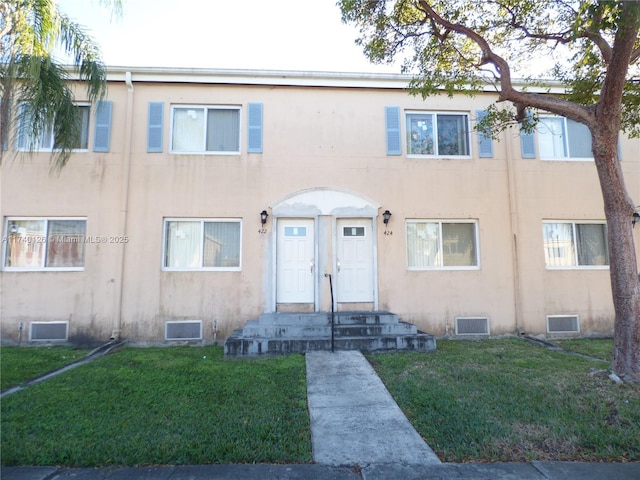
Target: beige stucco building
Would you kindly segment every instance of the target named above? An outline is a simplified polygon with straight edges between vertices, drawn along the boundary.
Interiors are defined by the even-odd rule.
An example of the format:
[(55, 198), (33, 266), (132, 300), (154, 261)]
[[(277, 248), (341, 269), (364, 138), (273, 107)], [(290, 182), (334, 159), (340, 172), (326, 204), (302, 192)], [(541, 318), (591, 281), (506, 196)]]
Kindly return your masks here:
[[(221, 340), (263, 312), (331, 310), (330, 273), (337, 310), (388, 310), (434, 335), (612, 333), (613, 317), (603, 205), (586, 129), (562, 118), (545, 115), (533, 136), (511, 128), (492, 141), (472, 130), (478, 117), (496, 98), (496, 93), (424, 99), (407, 94), (407, 76), (289, 72), (111, 68), (108, 97), (95, 112), (83, 103), (83, 89), (76, 90), (83, 115), (83, 142), (59, 176), (50, 173), (49, 153), (11, 156), (24, 142), (16, 135), (1, 170), (2, 263), (0, 311), (3, 343), (57, 339), (103, 341), (115, 336), (137, 342), (162, 342), (180, 339)], [(640, 140), (621, 135), (619, 150), (629, 192), (640, 204)], [(633, 234), (640, 245), (640, 226)]]

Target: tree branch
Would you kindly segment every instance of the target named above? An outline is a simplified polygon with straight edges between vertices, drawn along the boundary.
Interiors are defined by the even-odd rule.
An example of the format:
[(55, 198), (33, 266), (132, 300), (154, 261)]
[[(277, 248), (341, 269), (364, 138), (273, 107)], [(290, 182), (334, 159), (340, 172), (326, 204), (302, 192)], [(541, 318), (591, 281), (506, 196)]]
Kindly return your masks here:
[(587, 28), (584, 36), (580, 36), (578, 37), (586, 38), (590, 40), (597, 46), (600, 51), (604, 61), (606, 64), (610, 64), (612, 53), (612, 48), (606, 40), (602, 36), (598, 30), (593, 30), (595, 25), (599, 25), (602, 19), (602, 12), (598, 11), (597, 15), (596, 15), (592, 24)]
[[(583, 31), (575, 33), (570, 29), (563, 32), (549, 33), (536, 33), (532, 32), (518, 20), (514, 11), (506, 4), (499, 2), (498, 4), (511, 15), (510, 26), (515, 29), (524, 33), (525, 38), (556, 42), (556, 44), (568, 44), (574, 41), (578, 38), (583, 38), (592, 41), (598, 48), (605, 63), (609, 63), (612, 53), (612, 48), (609, 44), (596, 28), (594, 31), (594, 25), (598, 25), (602, 19), (600, 11), (593, 19), (593, 22)], [(564, 6), (578, 16), (578, 12), (569, 5), (563, 3)]]
[(420, 7), (432, 21), (446, 29), (465, 36), (477, 44), (483, 54), (479, 65), (491, 64), (497, 69), (500, 84), (498, 101), (510, 101), (516, 106), (516, 120), (523, 120), (526, 113), (525, 108), (530, 107), (540, 109), (567, 117), (587, 125), (592, 125), (595, 120), (594, 114), (591, 108), (579, 105), (560, 98), (547, 95), (518, 91), (513, 86), (509, 64), (504, 58), (494, 52), (485, 38), (477, 32), (463, 25), (450, 22), (442, 17), (424, 0), (419, 0)]
[(631, 2), (629, 2), (623, 6), (622, 16), (623, 20), (616, 34), (611, 58), (603, 84), (600, 98), (597, 105), (597, 115), (604, 120), (613, 129), (618, 130), (620, 125), (621, 117), (620, 105), (626, 82), (626, 76), (630, 59), (634, 53), (634, 47), (640, 28), (640, 6)]

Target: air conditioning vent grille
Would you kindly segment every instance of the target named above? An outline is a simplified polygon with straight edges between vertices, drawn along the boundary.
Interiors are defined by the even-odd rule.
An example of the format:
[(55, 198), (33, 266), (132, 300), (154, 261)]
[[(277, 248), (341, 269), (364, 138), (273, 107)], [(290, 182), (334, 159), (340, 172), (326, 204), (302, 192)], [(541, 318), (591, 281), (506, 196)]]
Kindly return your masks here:
[(579, 319), (577, 315), (558, 315), (554, 316), (547, 316), (547, 333), (575, 333), (580, 331), (579, 326)]
[(198, 340), (202, 339), (202, 321), (198, 320), (192, 320), (190, 321), (170, 321), (165, 323), (165, 340)]
[(489, 319), (486, 317), (457, 317), (455, 320), (455, 329), (456, 335), (490, 335), (489, 326)]
[(30, 327), (30, 341), (66, 341), (68, 338), (68, 322), (31, 322)]

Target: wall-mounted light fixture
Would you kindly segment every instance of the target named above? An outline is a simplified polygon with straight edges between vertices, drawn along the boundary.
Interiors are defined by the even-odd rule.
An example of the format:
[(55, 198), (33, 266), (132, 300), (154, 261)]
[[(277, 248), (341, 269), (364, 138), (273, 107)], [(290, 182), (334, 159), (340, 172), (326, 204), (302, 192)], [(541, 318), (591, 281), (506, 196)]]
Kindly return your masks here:
[(636, 211), (636, 212), (633, 213), (632, 218), (632, 228), (635, 228), (635, 224), (639, 222), (640, 222), (640, 213)]
[(383, 215), (383, 221), (385, 225), (387, 225), (389, 221), (392, 214), (389, 210), (385, 210), (382, 215)]
[(268, 216), (269, 216), (266, 210), (264, 210), (260, 213), (260, 217), (261, 223), (264, 226), (267, 221)]

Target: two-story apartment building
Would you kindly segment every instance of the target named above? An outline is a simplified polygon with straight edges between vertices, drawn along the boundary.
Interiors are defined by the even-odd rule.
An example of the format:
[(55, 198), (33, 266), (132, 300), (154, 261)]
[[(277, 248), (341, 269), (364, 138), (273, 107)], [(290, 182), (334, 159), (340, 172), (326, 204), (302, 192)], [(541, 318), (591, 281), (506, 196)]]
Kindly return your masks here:
[[(290, 311), (315, 312), (331, 310), (328, 274), (332, 276), (336, 310), (387, 310), (435, 335), (502, 334), (612, 333), (614, 316), (609, 279), (606, 227), (601, 196), (587, 129), (565, 118), (542, 114), (537, 131), (528, 136), (513, 128), (501, 134), (498, 141), (478, 135), (473, 126), (497, 95), (489, 91), (474, 97), (441, 95), (424, 99), (407, 94), (408, 76), (261, 71), (110, 68), (108, 98), (95, 109), (83, 101), (83, 88), (77, 89), (79, 111), (82, 116), (82, 143), (60, 175), (50, 174), (47, 132), (41, 140), (42, 151), (31, 156), (11, 154), (25, 145), (17, 129), (2, 166), (0, 214), (2, 218), (1, 324), (3, 342), (61, 340), (103, 342), (115, 336), (137, 342), (161, 342), (189, 338), (210, 342), (224, 338), (264, 312)], [(621, 159), (631, 197), (640, 200), (640, 140), (620, 136)]]

